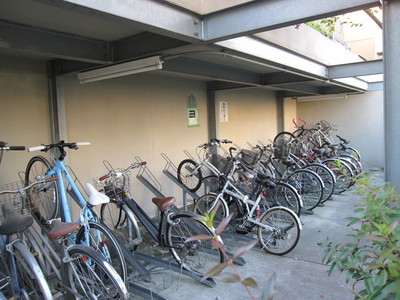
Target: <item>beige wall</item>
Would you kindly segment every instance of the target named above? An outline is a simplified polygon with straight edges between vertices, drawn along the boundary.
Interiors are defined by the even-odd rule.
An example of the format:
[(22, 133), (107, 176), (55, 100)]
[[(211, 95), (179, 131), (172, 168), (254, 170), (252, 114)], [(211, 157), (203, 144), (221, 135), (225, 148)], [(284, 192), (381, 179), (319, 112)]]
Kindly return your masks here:
[(337, 125), (337, 134), (345, 138), (350, 140), (352, 145), (361, 152), (362, 158), (366, 167), (384, 167), (384, 142), (383, 119), (383, 91), (376, 91), (363, 94), (349, 96), (345, 99), (302, 102), (297, 104), (297, 116), (306, 120), (310, 125), (314, 124), (320, 120), (325, 120)]
[(219, 122), (219, 137), (223, 139), (225, 138), (231, 140), (241, 148), (249, 148), (248, 143), (254, 146), (260, 141), (265, 144), (276, 135), (277, 127), (276, 104), (274, 92), (261, 89), (245, 89), (241, 90), (217, 92), (217, 103), (223, 102), (227, 102), (228, 106), (228, 122)]
[[(66, 141), (89, 141), (93, 145), (69, 151), (68, 158), (69, 163), (82, 182), (91, 181), (106, 171), (102, 163), (106, 158), (115, 167), (125, 167), (135, 160), (136, 156), (148, 162), (148, 167), (162, 187), (162, 193), (167, 196), (173, 195), (182, 203), (182, 192), (163, 172), (166, 162), (160, 154), (165, 153), (176, 166), (185, 157), (184, 148), (193, 154), (196, 147), (208, 140), (206, 87), (205, 82), (162, 74), (146, 73), (81, 85), (74, 76), (64, 76), (61, 81), (65, 104)], [(42, 61), (9, 57), (0, 59), (0, 139), (15, 145), (33, 146), (50, 143), (50, 130), (46, 63)], [(295, 117), (304, 118), (311, 124), (323, 119), (336, 123), (341, 134), (350, 140), (361, 152), (366, 163), (373, 166), (383, 166), (383, 92), (372, 92), (360, 95), (352, 96), (345, 100), (296, 103), (293, 99), (284, 99), (284, 129), (291, 131), (293, 127), (291, 120)], [(249, 143), (253, 145), (259, 142), (267, 143), (276, 135), (277, 127), (276, 102), (274, 92), (261, 89), (244, 89), (232, 91), (221, 91), (216, 94), (217, 107), (222, 100), (228, 102), (228, 122), (219, 122), (219, 137), (233, 140), (240, 147), (247, 148)], [(29, 158), (40, 153), (16, 152), (5, 152), (0, 169), (0, 185), (18, 180), (18, 171), (24, 171)], [(133, 183), (133, 194), (149, 213), (154, 213), (154, 207), (149, 201), (154, 195), (135, 179)], [(200, 127), (189, 128), (187, 124), (187, 97), (191, 93), (197, 97)], [(133, 179), (138, 172), (132, 171)]]
[[(1, 56), (0, 59), (0, 140), (5, 141), (12, 145), (34, 146), (42, 143), (46, 143), (50, 141), (50, 129), (48, 99), (48, 89), (46, 71), (46, 63), (43, 61), (35, 61), (27, 59)], [(24, 151), (11, 151), (4, 152), (0, 167), (0, 186), (6, 184), (19, 180), (18, 171), (24, 171), (27, 163), (32, 154)]]
[[(70, 151), (69, 161), (82, 182), (89, 181), (105, 172), (105, 168), (102, 163), (106, 159), (116, 168), (123, 168), (135, 161), (136, 155), (148, 163), (148, 168), (162, 185), (162, 193), (166, 196), (175, 195), (180, 202), (182, 191), (162, 172), (166, 164), (166, 160), (160, 154), (165, 153), (176, 166), (185, 158), (184, 149), (193, 150), (200, 144), (206, 142), (208, 138), (207, 113), (207, 102), (204, 83), (197, 81), (152, 74), (140, 74), (132, 76), (92, 83), (83, 85), (79, 84), (74, 75), (65, 79), (65, 102), (67, 122), (67, 132), (69, 141), (90, 141), (92, 146), (82, 147), (77, 151)], [(136, 180), (133, 183), (133, 193), (136, 199), (141, 202), (150, 214), (154, 208), (151, 199), (154, 195)], [(200, 126), (188, 128), (187, 115), (187, 97), (190, 93), (197, 96)], [(136, 177), (137, 171), (133, 170), (131, 176)]]

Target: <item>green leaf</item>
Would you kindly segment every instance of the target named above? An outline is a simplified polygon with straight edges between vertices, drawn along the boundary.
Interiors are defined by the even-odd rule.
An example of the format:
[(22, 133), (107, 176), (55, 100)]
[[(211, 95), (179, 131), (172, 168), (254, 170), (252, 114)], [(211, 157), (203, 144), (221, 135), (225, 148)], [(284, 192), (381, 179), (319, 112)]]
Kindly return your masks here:
[(252, 240), (241, 247), (235, 251), (235, 252), (232, 259), (234, 260), (240, 257), (245, 253), (255, 246), (258, 242), (258, 240)]
[(256, 288), (258, 287), (257, 283), (253, 278), (249, 277), (244, 279), (240, 282), (245, 286)]
[(210, 235), (195, 235), (197, 236), (193, 236), (185, 240), (185, 244), (186, 243), (193, 241), (202, 240), (212, 239), (214, 237)]
[(273, 300), (275, 293), (275, 288), (274, 288), (276, 280), (276, 273), (274, 272), (271, 276), (269, 280), (267, 282), (262, 291), (261, 300)]
[(218, 226), (215, 232), (216, 235), (220, 235), (225, 229), (226, 227), (229, 223), (233, 216), (233, 214), (230, 214), (230, 215), (223, 219)]
[(217, 276), (219, 274), (228, 266), (229, 262), (226, 262), (219, 264), (215, 266), (202, 277), (201, 281), (203, 281), (207, 279), (208, 278)]

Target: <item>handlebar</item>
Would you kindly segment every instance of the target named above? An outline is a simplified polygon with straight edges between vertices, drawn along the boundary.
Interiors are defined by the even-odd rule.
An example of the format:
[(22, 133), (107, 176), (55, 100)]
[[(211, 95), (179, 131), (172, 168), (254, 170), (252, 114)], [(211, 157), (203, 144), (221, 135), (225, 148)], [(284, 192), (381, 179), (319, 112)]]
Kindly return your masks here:
[(113, 171), (115, 170), (110, 170), (109, 173), (102, 176), (97, 180), (102, 181), (103, 181), (111, 177), (120, 177), (127, 173), (128, 171), (132, 169), (141, 167), (146, 165), (148, 163), (144, 161), (143, 162), (137, 163), (133, 163), (125, 169), (122, 170), (118, 172)]
[(294, 124), (296, 128), (304, 128), (307, 124), (307, 122), (303, 119), (299, 118), (297, 119), (303, 123), (304, 124), (299, 126), (296, 122), (294, 117), (292, 120), (292, 121)]
[(8, 143), (3, 141), (0, 141), (0, 150), (13, 151), (23, 151), (27, 148), (24, 146), (7, 146)]
[(79, 146), (86, 146), (92, 144), (89, 142), (78, 142), (66, 143), (65, 141), (61, 140), (59, 143), (46, 145), (42, 145), (38, 146), (30, 147), (28, 149), (29, 152), (38, 151), (42, 151), (46, 152), (53, 148), (57, 148), (61, 149), (66, 148), (77, 150)]
[(215, 145), (219, 145), (223, 143), (229, 144), (227, 143), (232, 143), (232, 141), (225, 139), (221, 139), (221, 140), (216, 138), (212, 138), (209, 143), (205, 143), (198, 146), (200, 148), (207, 148)]

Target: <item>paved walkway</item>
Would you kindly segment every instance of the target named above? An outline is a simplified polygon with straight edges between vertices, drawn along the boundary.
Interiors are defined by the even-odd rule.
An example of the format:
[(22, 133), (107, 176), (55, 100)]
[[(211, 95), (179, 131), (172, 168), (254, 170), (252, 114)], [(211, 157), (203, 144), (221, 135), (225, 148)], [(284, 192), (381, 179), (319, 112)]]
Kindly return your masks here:
[[(318, 246), (317, 243), (324, 242), (328, 236), (336, 243), (344, 243), (349, 239), (346, 235), (352, 231), (346, 226), (347, 222), (345, 218), (354, 215), (354, 206), (362, 200), (350, 190), (340, 195), (334, 195), (332, 200), (327, 201), (324, 207), (315, 208), (313, 215), (305, 215), (301, 217), (303, 228), (299, 242), (296, 248), (288, 254), (283, 256), (270, 255), (262, 250), (257, 245), (250, 251), (243, 256), (246, 261), (245, 266), (238, 266), (238, 270), (243, 277), (253, 277), (260, 287), (252, 290), (256, 299), (260, 299), (262, 287), (274, 273), (276, 274), (275, 295), (274, 300), (318, 300), (322, 299), (329, 300), (354, 300), (350, 285), (346, 284), (345, 275), (337, 272), (330, 276), (326, 275), (329, 267), (321, 263), (324, 249)], [(169, 300), (180, 300), (184, 299), (201, 300), (234, 300), (251, 299), (242, 285), (222, 282), (216, 279), (217, 283), (216, 287), (210, 288), (187, 277), (171, 272), (162, 272), (154, 275), (155, 284), (151, 285), (158, 294)], [(373, 172), (377, 181), (382, 182), (382, 172)], [(228, 239), (228, 246), (240, 244), (237, 240), (233, 243)]]

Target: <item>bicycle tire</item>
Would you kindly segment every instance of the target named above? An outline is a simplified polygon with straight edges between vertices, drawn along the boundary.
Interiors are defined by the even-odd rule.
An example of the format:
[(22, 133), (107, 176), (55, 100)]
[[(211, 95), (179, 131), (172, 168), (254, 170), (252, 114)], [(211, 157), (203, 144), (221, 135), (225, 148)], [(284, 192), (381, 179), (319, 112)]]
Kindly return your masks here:
[(282, 206), (287, 208), (294, 212), (296, 215), (300, 215), (303, 204), (301, 197), (293, 186), (286, 182), (279, 181), (275, 183), (275, 188), (268, 188), (266, 195), (265, 193), (265, 197), (264, 204), (266, 201), (268, 209), (274, 206)]
[(259, 225), (257, 233), (262, 249), (269, 253), (277, 255), (283, 255), (288, 253), (294, 249), (299, 241), (301, 226), (297, 216), (290, 210), (284, 207), (273, 207), (262, 214), (260, 221), (263, 225)]
[(177, 172), (177, 178), (179, 182), (180, 183), (186, 187), (190, 192), (196, 192), (200, 187), (202, 180), (202, 173), (200, 169), (197, 169), (193, 174), (193, 172), (198, 164), (194, 161), (190, 159), (185, 159), (178, 165)]
[[(206, 194), (197, 199), (197, 200), (194, 205), (193, 210), (194, 213), (200, 215), (204, 216), (207, 214), (205, 213), (210, 214), (214, 208), (216, 204), (214, 204), (217, 198), (216, 194), (209, 193), (211, 194)], [(228, 207), (224, 200), (223, 200), (219, 198), (218, 201), (218, 208), (213, 220), (214, 227), (217, 228), (219, 224), (222, 220), (228, 216), (229, 212)]]
[[(18, 283), (21, 289), (23, 289), (30, 299), (53, 299), (52, 293), (44, 275), (39, 265), (32, 254), (22, 241), (16, 241), (13, 245), (13, 254), (16, 261), (15, 267), (17, 272), (18, 279)], [(12, 259), (10, 253), (9, 255), (9, 259)]]
[[(116, 239), (113, 235), (111, 231), (104, 225), (97, 222), (89, 221), (87, 226), (82, 226), (79, 230), (76, 235), (76, 244), (82, 244), (90, 247), (102, 254), (105, 258), (114, 268), (123, 280), (125, 283), (127, 279), (127, 268), (123, 253)], [(88, 238), (89, 236), (90, 241), (86, 241), (86, 233), (89, 233)], [(87, 228), (91, 232), (87, 232)]]
[(67, 249), (67, 263), (64, 259), (63, 268), (63, 282), (67, 287), (67, 294), (78, 299), (128, 299), (129, 295), (123, 280), (111, 265), (105, 260), (103, 256), (93, 249), (83, 245), (76, 245)]
[(311, 163), (302, 168), (307, 169), (309, 169), (313, 171), (319, 175), (319, 176), (323, 181), (324, 185), (323, 196), (321, 200), (321, 204), (325, 202), (332, 197), (333, 191), (334, 193), (336, 179), (334, 174), (333, 173), (329, 168), (322, 164), (318, 163)]
[(224, 262), (224, 258), (222, 252), (219, 248), (213, 248), (212, 243), (212, 238), (208, 239), (197, 240), (186, 242), (188, 238), (198, 235), (213, 235), (213, 231), (202, 222), (196, 219), (199, 215), (188, 212), (179, 212), (172, 215), (167, 224), (166, 231), (166, 242), (170, 249), (171, 254), (180, 266), (188, 271), (197, 272), (204, 274), (220, 263)]
[(136, 232), (137, 222), (130, 217), (122, 206), (122, 203), (118, 203), (111, 200), (110, 202), (102, 205), (100, 214), (102, 223), (106, 225), (113, 233), (117, 239), (131, 251), (136, 251), (138, 246), (135, 242), (140, 237)]
[(345, 162), (344, 161), (337, 158), (330, 158), (320, 162), (323, 164), (327, 166), (334, 173), (336, 178), (336, 182), (334, 192), (334, 194), (339, 194), (344, 192), (352, 186), (352, 181), (351, 177), (352, 171), (349, 165)]
[[(59, 201), (58, 186), (56, 182), (50, 182), (37, 185), (31, 188), (27, 193), (27, 204), (32, 214), (33, 214), (38, 218), (40, 222), (44, 223), (49, 220), (59, 217)], [(25, 186), (27, 186), (33, 182), (46, 177), (46, 173), (51, 169), (51, 165), (45, 157), (41, 156), (34, 156), (27, 164), (25, 176)]]
[(323, 190), (324, 188), (322, 179), (314, 172), (310, 170), (303, 169), (296, 170), (286, 178), (287, 182), (295, 188), (301, 197), (303, 204), (303, 208), (311, 210), (318, 206), (321, 201), (323, 197)]

